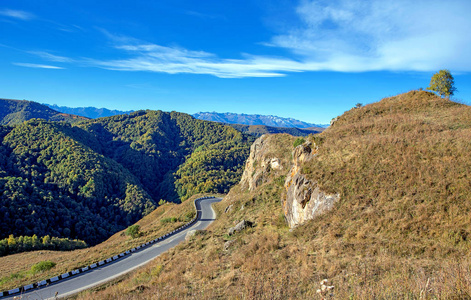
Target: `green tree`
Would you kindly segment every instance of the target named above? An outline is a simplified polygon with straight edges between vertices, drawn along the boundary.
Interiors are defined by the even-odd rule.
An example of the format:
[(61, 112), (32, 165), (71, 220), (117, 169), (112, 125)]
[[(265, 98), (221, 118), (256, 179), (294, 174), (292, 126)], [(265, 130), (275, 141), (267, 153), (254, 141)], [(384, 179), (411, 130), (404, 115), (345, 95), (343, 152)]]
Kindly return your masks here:
[(33, 250), (35, 248), (39, 248), (40, 244), (41, 244), (39, 240), (39, 239), (35, 233), (32, 237), (32, 246)]
[(445, 70), (441, 70), (433, 75), (430, 82), (430, 86), (428, 88), (429, 90), (437, 92), (441, 97), (447, 97), (453, 96), (453, 95), (456, 90), (454, 86), (454, 79), (449, 70), (443, 69)]
[(14, 234), (10, 234), (8, 240), (8, 246), (13, 248), (14, 247), (16, 246), (16, 240), (13, 235)]
[(44, 247), (49, 247), (51, 243), (51, 239), (49, 235), (47, 235), (42, 238), (42, 243)]

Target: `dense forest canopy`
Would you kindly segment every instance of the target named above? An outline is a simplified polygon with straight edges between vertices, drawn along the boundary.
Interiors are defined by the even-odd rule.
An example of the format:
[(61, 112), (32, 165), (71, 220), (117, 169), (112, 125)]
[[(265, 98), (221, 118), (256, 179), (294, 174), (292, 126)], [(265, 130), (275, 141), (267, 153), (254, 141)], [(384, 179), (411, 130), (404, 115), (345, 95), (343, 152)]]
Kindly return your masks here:
[(84, 121), (74, 124), (33, 119), (14, 126), (0, 126), (0, 133), (0, 230), (0, 239), (8, 238), (11, 233), (15, 236), (47, 236), (83, 240), (92, 246), (114, 233), (125, 228), (155, 209), (161, 199), (174, 202), (178, 202), (200, 192), (216, 193), (225, 192), (238, 181), (253, 138), (243, 134), (230, 127), (211, 122), (198, 120), (188, 115), (176, 112), (148, 111), (140, 111), (129, 114)]

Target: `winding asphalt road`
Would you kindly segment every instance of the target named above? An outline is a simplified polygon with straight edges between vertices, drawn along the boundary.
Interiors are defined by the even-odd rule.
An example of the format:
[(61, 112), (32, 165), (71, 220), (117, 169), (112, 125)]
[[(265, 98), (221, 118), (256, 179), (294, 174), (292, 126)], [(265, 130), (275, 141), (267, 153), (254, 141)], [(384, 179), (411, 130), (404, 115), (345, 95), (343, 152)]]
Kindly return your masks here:
[(123, 257), (113, 262), (57, 282), (44, 287), (26, 291), (25, 293), (0, 298), (1, 300), (18, 298), (31, 300), (36, 299), (50, 299), (56, 297), (61, 298), (73, 295), (85, 290), (102, 284), (112, 280), (139, 267), (144, 265), (166, 251), (174, 247), (185, 239), (186, 234), (191, 230), (204, 229), (210, 225), (215, 219), (216, 215), (211, 206), (214, 203), (223, 200), (219, 198), (211, 198), (209, 199), (198, 200), (195, 202), (199, 217), (198, 221), (191, 226), (164, 239), (147, 247)]

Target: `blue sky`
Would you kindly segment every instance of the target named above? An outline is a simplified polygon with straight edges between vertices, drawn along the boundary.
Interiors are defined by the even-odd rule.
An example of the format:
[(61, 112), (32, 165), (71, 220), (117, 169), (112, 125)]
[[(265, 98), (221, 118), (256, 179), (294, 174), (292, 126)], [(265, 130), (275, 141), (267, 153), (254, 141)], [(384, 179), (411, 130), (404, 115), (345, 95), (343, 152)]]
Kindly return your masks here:
[(454, 99), (469, 104), (471, 100), (471, 36), (468, 31), (471, 27), (471, 0), (405, 0), (385, 1), (329, 0), (323, 1), (295, 0), (224, 0), (212, 1), (166, 0), (152, 1), (146, 0), (120, 1), (1, 0), (0, 5), (0, 98), (24, 99), (70, 107), (91, 106), (122, 110), (157, 109), (190, 113), (208, 111), (279, 115), (314, 123), (326, 123), (359, 102), (365, 104), (414, 89), (427, 87), (433, 72), (446, 68), (453, 73), (458, 91)]

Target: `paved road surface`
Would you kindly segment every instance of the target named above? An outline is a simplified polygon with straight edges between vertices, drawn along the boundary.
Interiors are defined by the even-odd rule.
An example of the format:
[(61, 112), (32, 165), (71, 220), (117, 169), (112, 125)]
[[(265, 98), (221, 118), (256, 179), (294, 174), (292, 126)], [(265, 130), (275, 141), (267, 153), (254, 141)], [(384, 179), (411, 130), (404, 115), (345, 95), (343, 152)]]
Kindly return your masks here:
[(187, 232), (191, 230), (204, 229), (215, 220), (216, 215), (210, 204), (221, 201), (220, 197), (201, 200), (196, 202), (197, 209), (201, 212), (199, 220), (193, 225), (159, 242), (133, 253), (113, 262), (63, 280), (45, 287), (33, 290), (29, 290), (22, 295), (19, 294), (0, 298), (1, 300), (8, 299), (14, 299), (15, 296), (30, 300), (37, 299), (45, 299), (54, 298), (56, 291), (59, 298), (70, 296), (79, 292), (93, 287), (114, 279), (145, 264), (166, 251), (172, 248), (185, 239)]

